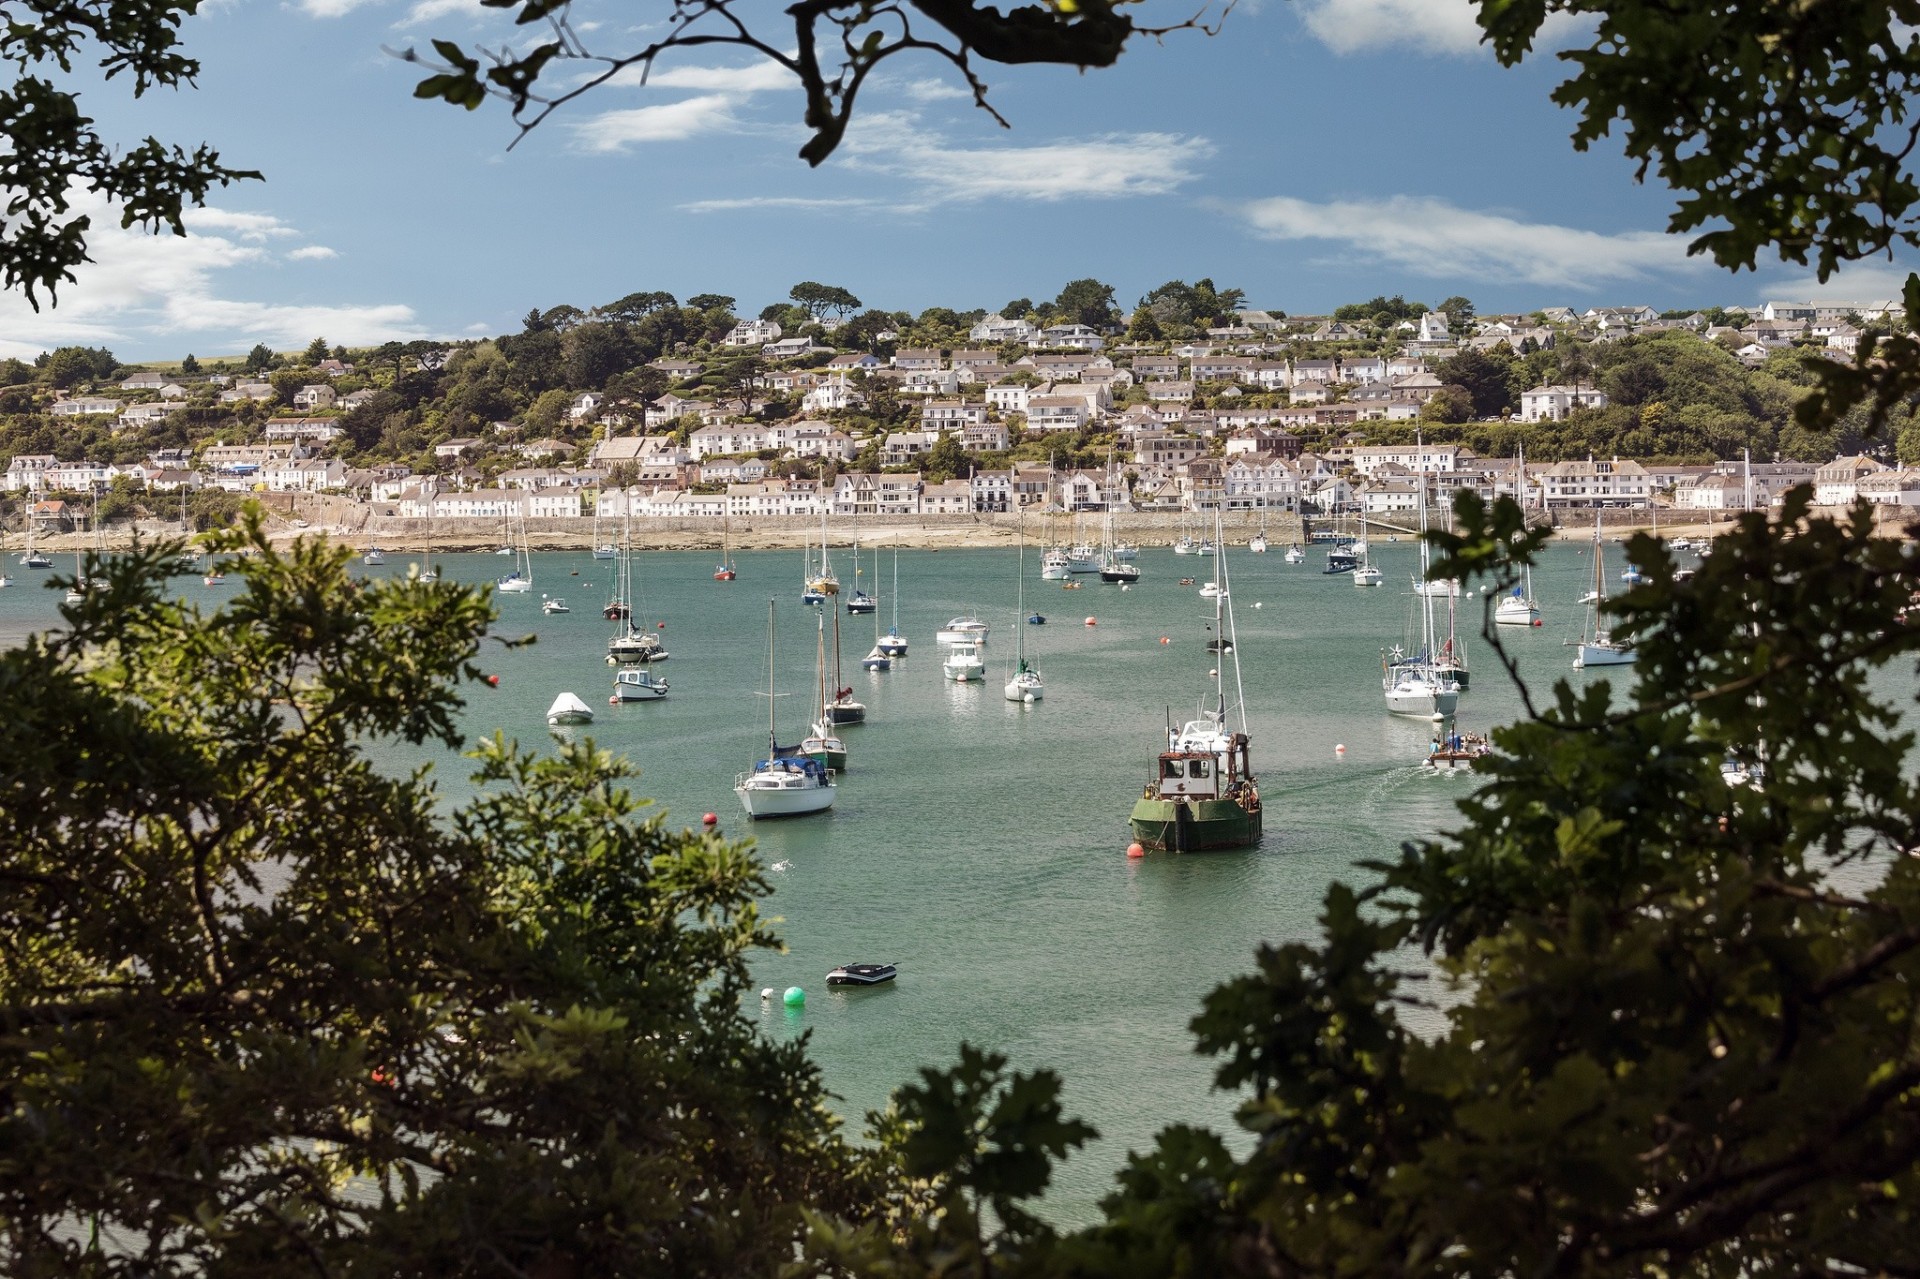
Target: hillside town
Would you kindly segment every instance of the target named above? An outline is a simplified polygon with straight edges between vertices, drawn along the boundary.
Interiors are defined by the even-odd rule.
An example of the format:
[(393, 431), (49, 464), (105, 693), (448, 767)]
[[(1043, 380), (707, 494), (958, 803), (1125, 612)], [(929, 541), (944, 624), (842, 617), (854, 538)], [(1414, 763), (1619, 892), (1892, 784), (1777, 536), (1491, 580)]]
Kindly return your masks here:
[[(257, 347), (244, 365), (121, 367), (106, 353), (66, 347), (32, 366), (10, 361), (2, 487), (20, 507), (10, 522), (53, 534), (120, 512), (207, 509), (212, 495), (333, 494), (393, 520), (749, 520), (766, 517), (932, 518), (1033, 511), (1404, 515), (1461, 491), (1514, 495), (1548, 515), (1598, 508), (1714, 513), (1764, 507), (1795, 485), (1812, 484), (1821, 505), (1920, 506), (1920, 472), (1903, 441), (1790, 440), (1784, 407), (1805, 387), (1810, 362), (1856, 359), (1864, 335), (1905, 326), (1897, 302), (1797, 303), (1664, 315), (1636, 305), (1478, 317), (1463, 298), (1450, 311), (1386, 298), (1316, 317), (1249, 309), (1207, 281), (1155, 291), (1125, 324), (1108, 291), (1076, 309), (1076, 281), (1051, 305), (1022, 301), (994, 314), (863, 312), (844, 289), (825, 306), (774, 305), (754, 320), (732, 316), (733, 299), (638, 294), (593, 312), (567, 307), (528, 316), (526, 333), (483, 342), (347, 350), (321, 341), (288, 356)], [(544, 350), (558, 367), (529, 375)]]

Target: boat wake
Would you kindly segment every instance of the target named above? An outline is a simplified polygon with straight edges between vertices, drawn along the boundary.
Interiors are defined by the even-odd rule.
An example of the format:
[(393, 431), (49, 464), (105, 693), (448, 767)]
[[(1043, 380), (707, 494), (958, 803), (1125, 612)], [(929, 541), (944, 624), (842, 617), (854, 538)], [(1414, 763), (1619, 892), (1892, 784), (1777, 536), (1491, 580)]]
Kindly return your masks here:
[(790, 860), (783, 860), (772, 864), (768, 869), (774, 872), (784, 872), (793, 868), (793, 862)]

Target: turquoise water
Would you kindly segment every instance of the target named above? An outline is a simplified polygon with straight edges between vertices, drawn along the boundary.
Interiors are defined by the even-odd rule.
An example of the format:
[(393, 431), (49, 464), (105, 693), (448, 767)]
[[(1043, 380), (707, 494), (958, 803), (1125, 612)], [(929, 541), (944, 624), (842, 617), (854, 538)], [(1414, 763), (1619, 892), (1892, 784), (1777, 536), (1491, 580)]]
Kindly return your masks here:
[[(1019, 1068), (1052, 1067), (1065, 1075), (1068, 1108), (1097, 1125), (1104, 1139), (1063, 1167), (1049, 1210), (1064, 1222), (1087, 1220), (1124, 1154), (1173, 1121), (1230, 1129), (1233, 1098), (1211, 1091), (1211, 1063), (1193, 1054), (1187, 1024), (1207, 989), (1249, 968), (1256, 943), (1311, 937), (1325, 885), (1455, 819), (1452, 802), (1471, 781), (1420, 772), (1431, 726), (1382, 712), (1379, 649), (1403, 638), (1416, 548), (1407, 541), (1375, 545), (1389, 586), (1365, 591), (1319, 572), (1319, 548), (1300, 566), (1238, 548), (1229, 553), (1254, 759), (1266, 804), (1266, 841), (1255, 851), (1127, 860), (1127, 815), (1157, 753), (1166, 716), (1191, 717), (1210, 684), (1204, 643), (1213, 608), (1176, 578), (1211, 576), (1210, 563), (1157, 548), (1141, 552), (1142, 583), (1126, 593), (1092, 579), (1073, 592), (1037, 580), (1038, 554), (1027, 556), (1026, 609), (1048, 615), (1046, 627), (1018, 627), (1013, 549), (901, 553), (899, 621), (913, 652), (886, 674), (857, 669), (874, 636), (873, 619), (841, 617), (846, 681), (869, 707), (868, 723), (844, 730), (852, 756), (833, 811), (820, 817), (750, 825), (730, 787), (765, 747), (766, 601), (776, 601), (782, 740), (800, 737), (813, 699), (816, 613), (799, 605), (799, 552), (741, 553), (737, 582), (714, 583), (712, 553), (656, 553), (640, 559), (641, 621), (666, 623), (668, 700), (609, 707), (603, 605), (613, 566), (579, 553), (536, 556), (533, 595), (500, 597), (500, 635), (538, 634), (536, 646), (509, 652), (490, 644), (481, 661), (501, 685), (474, 693), (468, 720), (477, 736), (501, 728), (529, 745), (548, 741), (542, 715), (558, 691), (573, 690), (596, 709), (595, 740), (630, 756), (643, 772), (637, 785), (684, 825), (712, 810), (728, 833), (756, 837), (777, 889), (767, 906), (789, 948), (756, 961), (757, 984), (808, 989), (805, 1010), (750, 1006), (772, 1036), (811, 1033), (811, 1050), (853, 1126), (921, 1065), (948, 1062), (962, 1039), (1006, 1052)], [(1582, 547), (1558, 546), (1534, 579), (1547, 624), (1507, 636), (1536, 689), (1567, 672), (1590, 568)], [(950, 617), (971, 610), (993, 624), (985, 685), (943, 681), (933, 632)], [(1478, 638), (1477, 603), (1462, 627), (1476, 674), (1459, 723), (1475, 730), (1515, 718), (1520, 703)], [(10, 563), (17, 586), (0, 593), (0, 640), (55, 623), (58, 598)], [(902, 975), (892, 988), (846, 992), (826, 988), (824, 972), (843, 961), (897, 961)], [(1019, 630), (1048, 683), (1043, 702), (1007, 703), (1001, 690)], [(511, 561), (475, 554), (437, 561), (449, 578), (488, 582)], [(859, 580), (881, 598), (881, 629), (891, 621), (891, 553)], [(235, 586), (217, 589), (188, 579), (182, 589), (212, 604)], [(574, 612), (543, 617), (541, 593), (566, 597)], [(370, 573), (404, 573), (409, 556), (393, 554)], [(442, 783), (462, 791), (457, 760)]]

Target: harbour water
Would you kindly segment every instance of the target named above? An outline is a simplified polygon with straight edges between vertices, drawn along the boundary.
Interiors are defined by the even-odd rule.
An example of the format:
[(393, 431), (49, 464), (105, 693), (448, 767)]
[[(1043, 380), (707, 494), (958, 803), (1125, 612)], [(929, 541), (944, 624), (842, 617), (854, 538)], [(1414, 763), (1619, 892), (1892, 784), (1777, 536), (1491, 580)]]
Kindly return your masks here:
[[(1126, 592), (1088, 576), (1078, 591), (1038, 581), (1038, 554), (1027, 554), (1026, 609), (1047, 615), (1045, 627), (1019, 624), (1013, 549), (902, 552), (898, 622), (913, 651), (886, 674), (860, 671), (876, 619), (841, 615), (844, 680), (869, 707), (868, 723), (845, 730), (852, 758), (830, 814), (750, 825), (730, 788), (765, 748), (766, 600), (776, 600), (782, 740), (801, 736), (815, 695), (815, 611), (799, 604), (802, 560), (797, 551), (738, 554), (738, 581), (713, 582), (711, 552), (637, 556), (641, 623), (665, 626), (667, 700), (610, 707), (604, 605), (615, 566), (582, 553), (536, 555), (532, 593), (498, 598), (500, 636), (538, 635), (537, 645), (511, 651), (489, 643), (480, 659), (500, 687), (474, 690), (466, 719), (476, 737), (500, 728), (531, 746), (549, 743), (542, 713), (560, 690), (577, 692), (597, 713), (589, 735), (641, 767), (637, 786), (683, 826), (712, 810), (727, 833), (756, 838), (777, 890), (766, 906), (788, 948), (755, 961), (756, 985), (807, 988), (803, 1010), (753, 1000), (746, 1012), (776, 1037), (805, 1034), (851, 1128), (921, 1065), (948, 1063), (962, 1039), (1005, 1052), (1019, 1068), (1053, 1067), (1065, 1077), (1067, 1108), (1098, 1126), (1103, 1139), (1062, 1168), (1047, 1211), (1063, 1223), (1089, 1220), (1121, 1159), (1170, 1122), (1231, 1131), (1232, 1097), (1211, 1090), (1211, 1063), (1194, 1054), (1187, 1025), (1207, 989), (1250, 968), (1255, 945), (1310, 937), (1327, 883), (1364, 877), (1355, 864), (1449, 825), (1470, 778), (1426, 775), (1418, 766), (1433, 727), (1383, 713), (1379, 651), (1404, 637), (1417, 549), (1407, 539), (1373, 546), (1388, 585), (1364, 590), (1321, 572), (1323, 547), (1298, 566), (1236, 546), (1228, 552), (1254, 758), (1266, 809), (1266, 840), (1254, 851), (1126, 859), (1127, 814), (1161, 745), (1164, 721), (1193, 716), (1208, 688), (1210, 604), (1178, 578), (1209, 579), (1212, 562), (1154, 547), (1141, 552), (1142, 583)], [(1555, 545), (1533, 580), (1546, 625), (1505, 634), (1536, 691), (1558, 678), (1601, 679), (1568, 671), (1591, 567), (1582, 545)], [(1475, 674), (1458, 722), (1479, 731), (1517, 716), (1520, 702), (1477, 636), (1480, 601), (1467, 601), (1460, 625)], [(992, 623), (984, 685), (943, 681), (935, 629), (966, 611)], [(16, 586), (0, 593), (0, 641), (56, 624), (58, 596), (10, 563)], [(1018, 630), (1046, 679), (1045, 700), (1027, 706), (1002, 697)], [(823, 974), (844, 961), (896, 961), (900, 980), (872, 991), (828, 989)], [(487, 554), (435, 557), (447, 578), (489, 582), (513, 562)], [(880, 629), (892, 622), (892, 555), (864, 556), (860, 585), (880, 597)], [(183, 591), (210, 606), (240, 587), (237, 575), (220, 588), (183, 578)], [(440, 782), (456, 797), (466, 788), (460, 760), (441, 760)], [(370, 574), (404, 573), (411, 556), (392, 554)], [(542, 594), (566, 598), (570, 614), (543, 616)], [(1608, 547), (1609, 578), (1618, 581), (1620, 548)], [(841, 552), (835, 564), (850, 590), (851, 560)]]

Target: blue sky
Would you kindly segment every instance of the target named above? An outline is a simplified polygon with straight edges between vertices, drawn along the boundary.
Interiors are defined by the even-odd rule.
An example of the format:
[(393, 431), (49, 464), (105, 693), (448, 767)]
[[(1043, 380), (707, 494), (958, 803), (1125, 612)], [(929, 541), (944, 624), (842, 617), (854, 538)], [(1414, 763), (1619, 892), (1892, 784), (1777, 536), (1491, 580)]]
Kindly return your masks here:
[[(1112, 70), (981, 67), (1011, 131), (972, 108), (953, 70), (931, 58), (893, 61), (839, 152), (817, 170), (800, 161), (799, 93), (773, 66), (713, 49), (668, 56), (647, 84), (610, 85), (578, 101), (518, 144), (503, 105), (471, 113), (410, 97), (420, 71), (385, 53), (438, 36), (495, 42), (513, 37), (502, 17), (470, 0), (214, 0), (185, 30), (203, 68), (198, 89), (130, 102), (117, 86), (88, 88), (81, 103), (116, 140), (212, 141), (231, 165), (263, 169), (267, 180), (218, 191), (185, 240), (119, 231), (112, 216), (96, 217), (95, 258), (54, 309), (35, 315), (19, 297), (0, 298), (0, 354), (30, 355), (60, 343), (106, 344), (125, 360), (232, 354), (263, 340), (279, 346), (512, 332), (529, 308), (603, 303), (639, 289), (732, 294), (750, 314), (805, 278), (840, 285), (884, 309), (997, 307), (1013, 297), (1051, 298), (1066, 280), (1090, 274), (1115, 285), (1124, 304), (1167, 279), (1207, 277), (1245, 290), (1252, 304), (1306, 314), (1385, 292), (1430, 301), (1462, 293), (1485, 311), (1605, 304), (1728, 305), (1815, 292), (1807, 272), (1779, 265), (1736, 277), (1693, 259), (1663, 229), (1672, 199), (1660, 186), (1636, 187), (1616, 142), (1576, 155), (1568, 140), (1573, 118), (1547, 101), (1560, 76), (1551, 57), (1504, 70), (1478, 45), (1467, 0), (1261, 0), (1235, 8), (1217, 38), (1188, 33), (1134, 46)], [(620, 52), (648, 38), (634, 20), (667, 7), (577, 0), (575, 13), (588, 45)], [(1906, 268), (1879, 262), (1845, 274), (1824, 296), (1895, 296)], [(778, 4), (745, 0), (746, 7), (781, 29)]]

